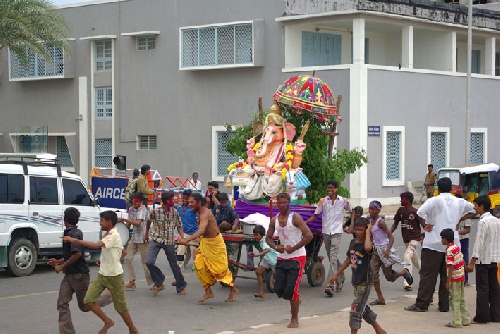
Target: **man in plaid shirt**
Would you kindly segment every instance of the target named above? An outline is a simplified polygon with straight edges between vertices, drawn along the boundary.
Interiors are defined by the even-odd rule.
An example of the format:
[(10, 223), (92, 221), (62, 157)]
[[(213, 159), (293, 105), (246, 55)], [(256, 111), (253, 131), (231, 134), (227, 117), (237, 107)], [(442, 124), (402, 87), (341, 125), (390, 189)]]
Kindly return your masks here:
[(187, 284), (177, 262), (177, 257), (175, 249), (174, 234), (174, 227), (183, 238), (183, 232), (180, 218), (178, 213), (174, 206), (173, 198), (174, 194), (170, 192), (162, 193), (162, 206), (159, 208), (155, 208), (151, 211), (149, 219), (146, 226), (146, 238), (150, 238), (148, 254), (146, 264), (149, 270), (154, 283), (153, 289), (153, 295), (157, 295), (161, 291), (165, 289), (164, 283), (165, 276), (155, 263), (159, 252), (163, 248), (177, 284), (176, 289), (178, 294), (185, 294)]

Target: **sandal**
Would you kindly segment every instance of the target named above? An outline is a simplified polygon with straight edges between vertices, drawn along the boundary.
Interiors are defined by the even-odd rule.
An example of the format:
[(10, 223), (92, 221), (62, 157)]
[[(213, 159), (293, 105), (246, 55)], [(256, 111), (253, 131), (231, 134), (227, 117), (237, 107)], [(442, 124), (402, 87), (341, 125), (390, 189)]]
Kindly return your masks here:
[(411, 286), (413, 283), (413, 278), (411, 274), (410, 274), (408, 270), (407, 269), (407, 273), (403, 276), (406, 282)]
[(375, 299), (372, 303), (371, 301), (370, 305), (386, 305), (385, 301), (382, 302), (381, 300), (377, 298), (378, 299)]
[(416, 306), (416, 304), (412, 304), (412, 305), (405, 307), (404, 306), (404, 310), (414, 312), (427, 312), (427, 310), (422, 309)]
[(341, 292), (343, 287), (344, 281), (340, 281), (342, 282), (337, 282), (336, 285), (336, 292)]
[(333, 288), (332, 286), (328, 286), (325, 288), (325, 292), (328, 297), (333, 297)]

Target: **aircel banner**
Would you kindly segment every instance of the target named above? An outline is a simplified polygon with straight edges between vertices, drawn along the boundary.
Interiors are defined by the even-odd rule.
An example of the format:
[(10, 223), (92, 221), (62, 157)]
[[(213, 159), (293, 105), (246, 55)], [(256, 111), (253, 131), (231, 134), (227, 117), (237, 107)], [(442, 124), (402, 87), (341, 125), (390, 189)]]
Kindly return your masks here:
[(102, 207), (108, 207), (113, 208), (126, 209), (126, 205), (124, 199), (124, 191), (127, 185), (128, 179), (124, 178), (110, 178), (92, 177), (91, 184), (92, 182), (92, 191), (95, 197), (99, 199), (99, 205)]

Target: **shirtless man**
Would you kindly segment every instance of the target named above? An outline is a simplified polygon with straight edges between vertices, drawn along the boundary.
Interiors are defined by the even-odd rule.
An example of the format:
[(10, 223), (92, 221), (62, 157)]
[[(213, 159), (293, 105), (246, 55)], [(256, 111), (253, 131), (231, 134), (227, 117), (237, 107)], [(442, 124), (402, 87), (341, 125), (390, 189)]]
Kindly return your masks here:
[[(298, 315), (300, 302), (300, 296), (299, 289), (306, 260), (306, 252), (305, 247), (313, 238), (312, 233), (299, 214), (291, 212), (289, 208), (290, 196), (286, 193), (281, 193), (277, 195), (277, 205), (280, 213), (271, 219), (269, 228), (266, 235), (266, 241), (268, 245), (279, 253), (275, 270), (275, 291), (278, 297), (290, 300), (291, 312), (292, 316), (288, 328), (295, 328), (299, 327)], [(275, 230), (277, 230), (280, 242), (278, 247), (272, 239)]]
[(196, 273), (201, 283), (205, 290), (205, 294), (198, 302), (202, 302), (215, 296), (210, 287), (220, 281), (230, 286), (230, 290), (229, 297), (224, 301), (229, 302), (233, 302), (239, 291), (234, 284), (234, 279), (228, 266), (226, 247), (223, 239), (211, 210), (205, 207), (203, 196), (198, 193), (191, 193), (189, 200), (189, 205), (192, 210), (196, 212), (199, 219), (198, 231), (189, 237), (178, 239), (178, 244), (186, 245), (200, 237), (200, 245), (195, 260)]

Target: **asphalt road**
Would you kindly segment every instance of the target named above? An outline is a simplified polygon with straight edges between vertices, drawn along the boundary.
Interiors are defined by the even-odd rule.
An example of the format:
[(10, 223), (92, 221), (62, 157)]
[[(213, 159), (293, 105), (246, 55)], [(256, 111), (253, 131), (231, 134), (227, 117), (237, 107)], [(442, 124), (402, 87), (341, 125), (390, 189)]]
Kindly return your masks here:
[[(290, 314), (289, 303), (270, 293), (263, 299), (257, 299), (252, 295), (258, 290), (254, 272), (239, 272), (243, 277), (236, 278), (236, 284), (240, 291), (236, 301), (232, 303), (225, 303), (229, 290), (217, 284), (213, 289), (216, 297), (203, 303), (196, 302), (203, 294), (203, 289), (191, 269), (187, 270), (188, 293), (183, 296), (177, 295), (174, 288), (168, 285), (173, 279), (164, 255), (160, 254), (158, 259), (161, 268), (168, 276), (166, 280), (167, 289), (154, 298), (144, 281), (139, 256), (134, 259), (138, 282), (136, 291), (127, 291), (127, 302), (133, 320), (141, 333), (167, 333), (174, 330), (176, 334), (185, 333), (218, 333), (226, 331), (236, 331), (263, 324), (289, 321)], [(0, 311), (1, 317), (0, 334), (49, 334), (58, 333), (58, 313), (56, 307), (59, 285), (63, 275), (55, 273), (50, 266), (38, 266), (33, 274), (27, 277), (12, 277), (0, 270)], [(325, 298), (324, 287), (311, 287), (304, 275), (301, 286), (302, 302), (299, 317), (304, 317), (330, 313), (349, 307), (352, 300), (351, 273), (346, 270), (346, 283), (342, 292), (338, 293), (332, 298)], [(70, 304), (74, 324), (78, 334), (95, 333), (101, 328), (102, 324), (94, 314), (80, 312), (74, 299)], [(416, 295), (419, 279), (418, 275), (414, 269), (415, 282), (413, 292), (404, 292), (402, 278), (391, 284), (382, 278), (382, 290), (387, 300), (404, 298), (409, 295)], [(108, 333), (126, 333), (127, 329), (111, 304), (103, 309), (114, 321), (116, 325)], [(399, 229), (395, 234), (395, 246), (402, 258), (404, 246)], [(350, 235), (343, 235), (341, 249), (344, 254), (348, 246)], [(471, 250), (474, 244), (475, 228), (473, 225), (470, 244)], [(91, 266), (91, 278), (96, 276), (98, 267)], [(474, 275), (470, 275), (470, 283), (475, 284)], [(374, 300), (376, 296), (373, 290), (369, 300)], [(319, 255), (325, 255), (323, 248)], [(327, 264), (326, 255), (323, 263)], [(402, 268), (395, 265), (395, 269)]]

